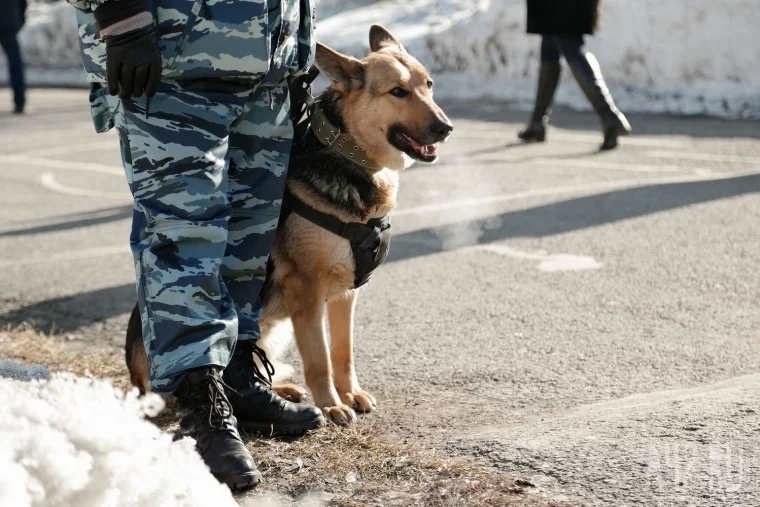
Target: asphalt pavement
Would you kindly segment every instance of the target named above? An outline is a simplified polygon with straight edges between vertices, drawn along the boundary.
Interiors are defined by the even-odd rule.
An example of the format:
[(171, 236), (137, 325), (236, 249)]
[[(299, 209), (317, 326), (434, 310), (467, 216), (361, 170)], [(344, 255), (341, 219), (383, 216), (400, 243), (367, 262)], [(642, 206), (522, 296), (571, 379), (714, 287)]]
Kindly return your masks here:
[[(413, 167), (402, 175), (390, 257), (360, 296), (357, 313), (357, 369), (363, 387), (378, 397), (380, 417), (396, 428), (396, 437), (432, 446), (444, 453), (468, 456), (523, 477), (545, 495), (582, 505), (645, 506), (760, 506), (760, 234), (760, 122), (630, 115), (635, 132), (615, 152), (597, 153), (601, 137), (594, 115), (559, 109), (545, 144), (520, 145), (515, 136), (527, 114), (498, 103), (464, 102), (443, 105), (456, 128), (437, 165)], [(76, 351), (121, 348), (128, 313), (134, 303), (133, 267), (128, 247), (131, 201), (121, 168), (115, 133), (96, 135), (90, 122), (86, 91), (49, 89), (30, 92), (30, 113), (20, 118), (0, 110), (0, 327), (32, 322), (43, 331), (52, 331)], [(0, 89), (0, 105), (10, 104), (9, 91)]]

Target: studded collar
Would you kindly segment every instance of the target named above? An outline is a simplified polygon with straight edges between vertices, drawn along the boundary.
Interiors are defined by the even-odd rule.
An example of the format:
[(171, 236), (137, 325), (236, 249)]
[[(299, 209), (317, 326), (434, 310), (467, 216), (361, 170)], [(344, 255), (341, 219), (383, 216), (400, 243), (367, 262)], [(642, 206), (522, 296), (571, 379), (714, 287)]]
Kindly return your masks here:
[(371, 170), (377, 171), (383, 169), (378, 164), (367, 155), (365, 151), (358, 146), (350, 135), (343, 133), (334, 125), (329, 121), (317, 103), (314, 107), (315, 108), (313, 117), (311, 121), (311, 128), (317, 138), (321, 143), (350, 161), (358, 165)]

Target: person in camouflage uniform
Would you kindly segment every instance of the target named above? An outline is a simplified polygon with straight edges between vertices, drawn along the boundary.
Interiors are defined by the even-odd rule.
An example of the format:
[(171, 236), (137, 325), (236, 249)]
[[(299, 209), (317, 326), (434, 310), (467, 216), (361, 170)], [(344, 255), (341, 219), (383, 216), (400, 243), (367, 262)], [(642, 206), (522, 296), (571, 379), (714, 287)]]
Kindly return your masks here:
[(166, 396), (174, 394), (181, 414), (180, 433), (194, 437), (201, 455), (215, 476), (235, 489), (257, 484), (261, 477), (237, 432), (238, 426), (296, 435), (325, 424), (320, 410), (278, 398), (252, 358), (269, 365), (255, 341), (259, 338), (260, 292), (265, 278), (267, 259), (274, 240), (284, 190), (293, 131), (289, 113), (288, 79), (307, 71), (313, 62), (315, 48), (313, 0), (69, 0), (77, 9), (81, 46), (96, 131), (105, 132), (115, 126), (119, 135), (123, 163), (134, 201), (133, 227), (130, 240), (135, 262), (138, 298), (152, 390)]

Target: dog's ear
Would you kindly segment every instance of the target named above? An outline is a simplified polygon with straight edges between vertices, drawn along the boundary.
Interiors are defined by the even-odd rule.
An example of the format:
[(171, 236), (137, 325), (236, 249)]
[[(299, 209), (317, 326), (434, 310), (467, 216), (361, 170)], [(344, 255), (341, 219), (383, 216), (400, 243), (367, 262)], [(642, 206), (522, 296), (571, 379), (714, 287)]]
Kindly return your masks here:
[(364, 84), (364, 66), (361, 61), (355, 58), (341, 54), (318, 42), (315, 57), (315, 63), (318, 69), (327, 76), (330, 80), (334, 88), (345, 93), (361, 88)]
[(369, 34), (370, 47), (373, 53), (387, 47), (394, 47), (402, 51), (406, 51), (403, 46), (387, 29), (380, 25), (372, 25)]

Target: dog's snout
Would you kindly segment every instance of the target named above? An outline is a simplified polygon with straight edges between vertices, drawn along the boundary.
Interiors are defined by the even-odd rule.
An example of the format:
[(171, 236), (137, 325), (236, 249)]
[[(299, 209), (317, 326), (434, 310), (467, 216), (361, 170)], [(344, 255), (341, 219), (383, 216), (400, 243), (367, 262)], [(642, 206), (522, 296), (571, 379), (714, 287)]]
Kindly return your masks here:
[(430, 126), (430, 133), (437, 138), (442, 139), (448, 136), (453, 130), (453, 124), (447, 119), (443, 120), (439, 119), (435, 119)]
[(454, 128), (454, 127), (448, 119), (442, 120), (436, 118), (430, 125), (430, 134), (438, 139), (442, 139), (448, 136)]

